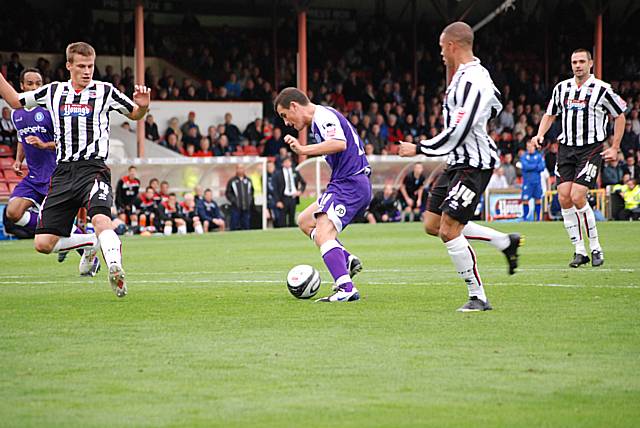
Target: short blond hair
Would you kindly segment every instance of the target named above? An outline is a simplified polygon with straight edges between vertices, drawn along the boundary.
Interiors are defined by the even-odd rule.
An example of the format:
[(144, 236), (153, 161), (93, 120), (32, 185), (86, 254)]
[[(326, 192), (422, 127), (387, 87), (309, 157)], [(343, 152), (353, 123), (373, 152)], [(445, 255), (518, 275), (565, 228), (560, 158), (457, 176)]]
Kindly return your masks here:
[(66, 49), (66, 54), (67, 62), (73, 63), (73, 58), (75, 54), (81, 55), (87, 57), (95, 57), (96, 55), (95, 50), (92, 46), (87, 43), (83, 42), (76, 42), (68, 45)]

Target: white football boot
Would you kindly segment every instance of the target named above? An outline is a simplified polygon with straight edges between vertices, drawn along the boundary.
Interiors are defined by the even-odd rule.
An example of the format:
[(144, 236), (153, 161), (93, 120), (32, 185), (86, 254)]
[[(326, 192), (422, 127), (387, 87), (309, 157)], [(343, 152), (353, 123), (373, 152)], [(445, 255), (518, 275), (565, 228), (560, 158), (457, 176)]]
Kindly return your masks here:
[(127, 295), (127, 289), (125, 279), (125, 273), (122, 267), (118, 264), (113, 263), (109, 268), (109, 281), (111, 286), (117, 297), (121, 298)]
[(356, 287), (354, 285), (351, 291), (346, 291), (339, 287), (337, 289), (332, 295), (318, 299), (317, 298), (316, 302), (347, 302), (356, 301), (360, 299), (359, 293)]
[(85, 248), (79, 264), (79, 271), (81, 276), (90, 276), (92, 277), (96, 275), (100, 268), (100, 262), (99, 258), (97, 254), (97, 248), (93, 247)]

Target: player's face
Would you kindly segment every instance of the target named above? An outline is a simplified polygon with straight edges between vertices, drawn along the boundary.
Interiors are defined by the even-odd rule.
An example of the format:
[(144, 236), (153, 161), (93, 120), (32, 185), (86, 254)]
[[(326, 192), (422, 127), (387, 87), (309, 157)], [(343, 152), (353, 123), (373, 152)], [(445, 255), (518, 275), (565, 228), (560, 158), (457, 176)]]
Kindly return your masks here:
[(69, 70), (72, 82), (82, 87), (88, 86), (92, 78), (94, 70), (95, 56), (85, 56), (74, 54), (72, 60), (74, 61), (66, 63), (66, 68)]
[(282, 118), (286, 126), (292, 127), (299, 131), (303, 129), (305, 125), (302, 116), (302, 110), (300, 107), (300, 105), (295, 102), (291, 102), (289, 109), (283, 107), (280, 105), (277, 106), (277, 111), (278, 115)]
[(43, 82), (40, 74), (35, 72), (28, 72), (24, 74), (24, 79), (20, 85), (22, 91), (31, 91), (37, 89), (42, 86)]
[(440, 34), (439, 44), (441, 48), (441, 55), (445, 66), (453, 65), (453, 54), (452, 52), (453, 44), (445, 34)]
[(593, 61), (589, 59), (586, 52), (580, 52), (574, 53), (571, 57), (571, 64), (573, 73), (575, 77), (582, 77), (586, 76), (590, 74), (590, 70), (593, 64)]

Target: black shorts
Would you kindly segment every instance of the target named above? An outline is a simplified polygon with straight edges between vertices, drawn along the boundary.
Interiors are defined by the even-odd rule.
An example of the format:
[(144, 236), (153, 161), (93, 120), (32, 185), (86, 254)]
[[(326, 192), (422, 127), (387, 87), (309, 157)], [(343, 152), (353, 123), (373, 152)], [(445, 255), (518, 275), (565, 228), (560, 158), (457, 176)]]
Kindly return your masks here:
[(111, 217), (111, 207), (113, 203), (111, 184), (111, 174), (109, 169), (101, 160), (82, 160), (80, 161), (60, 163), (56, 168), (51, 179), (51, 188), (42, 205), (40, 217), (35, 234), (52, 234), (58, 236), (70, 236), (73, 224), (79, 208), (86, 207), (89, 218), (99, 213)]
[(558, 184), (566, 182), (573, 182), (591, 188), (595, 187), (597, 176), (601, 166), (602, 160), (601, 153), (603, 149), (603, 143), (596, 143), (583, 146), (569, 146), (562, 144), (559, 145), (555, 174), (558, 179)]
[(463, 224), (468, 223), (473, 217), (480, 198), (484, 192), (493, 172), (491, 169), (484, 170), (476, 168), (458, 168), (454, 169), (446, 169), (438, 178), (429, 190), (427, 205), (427, 211), (440, 215), (444, 212), (454, 219)]

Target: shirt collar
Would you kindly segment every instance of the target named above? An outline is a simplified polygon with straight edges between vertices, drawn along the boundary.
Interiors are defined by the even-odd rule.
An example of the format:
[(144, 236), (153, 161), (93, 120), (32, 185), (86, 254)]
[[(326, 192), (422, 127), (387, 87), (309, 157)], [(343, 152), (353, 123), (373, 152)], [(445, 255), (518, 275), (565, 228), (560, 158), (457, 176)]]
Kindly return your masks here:
[(595, 78), (596, 77), (592, 74), (591, 73), (589, 77), (582, 85), (578, 85), (575, 79), (575, 76), (572, 80), (573, 84), (579, 88), (580, 88), (591, 83), (592, 83)]
[[(94, 81), (93, 78), (90, 82), (82, 91), (76, 93), (78, 93), (78, 94), (83, 92), (86, 90), (91, 89), (94, 85)], [(70, 78), (67, 82), (70, 88), (75, 92), (75, 88), (73, 87), (71, 79)]]
[(460, 64), (457, 71), (461, 71), (467, 68), (472, 66), (479, 65), (480, 63), (480, 59), (474, 56), (472, 61), (468, 62), (469, 63)]

